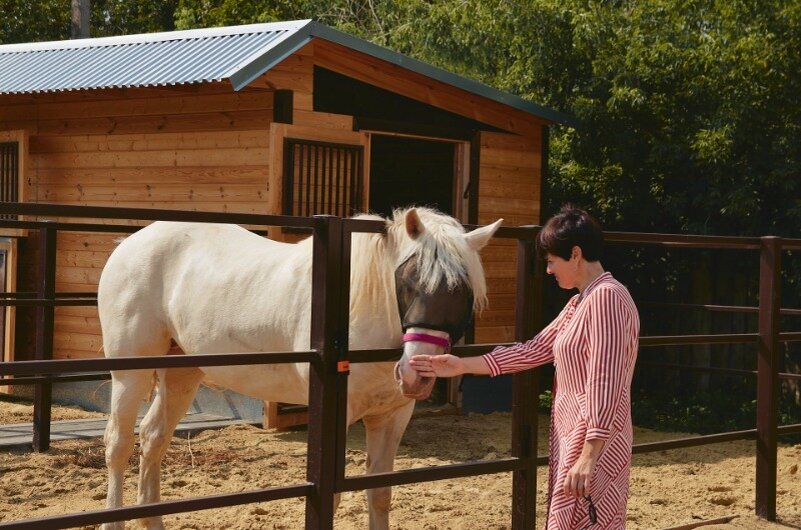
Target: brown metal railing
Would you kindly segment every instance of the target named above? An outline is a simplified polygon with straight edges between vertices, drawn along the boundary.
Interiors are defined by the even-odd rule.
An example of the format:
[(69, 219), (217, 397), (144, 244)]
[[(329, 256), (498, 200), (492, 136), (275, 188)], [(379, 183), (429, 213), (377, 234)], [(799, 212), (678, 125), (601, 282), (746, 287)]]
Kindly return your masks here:
[[(373, 475), (345, 476), (345, 417), (348, 375), (341, 362), (373, 362), (398, 359), (401, 349), (347, 351), (348, 331), (350, 235), (354, 232), (384, 230), (381, 222), (322, 216), (307, 218), (263, 215), (31, 204), (0, 205), (0, 214), (134, 220), (171, 220), (311, 228), (314, 236), (311, 350), (307, 352), (244, 353), (146, 358), (52, 360), (53, 310), (58, 305), (96, 304), (94, 293), (55, 293), (56, 232), (61, 231), (114, 232), (130, 233), (140, 227), (127, 225), (0, 220), (0, 226), (40, 230), (39, 280), (36, 293), (12, 293), (0, 300), (0, 305), (34, 305), (38, 308), (36, 360), (0, 364), (0, 376), (22, 376), (0, 379), (1, 384), (36, 384), (34, 450), (46, 450), (49, 444), (50, 388), (53, 382), (109, 377), (105, 374), (56, 375), (126, 369), (287, 362), (310, 362), (307, 481), (297, 485), (240, 493), (195, 498), (0, 524), (0, 528), (62, 528), (294, 497), (306, 497), (306, 529), (328, 529), (333, 527), (333, 496), (338, 492), (499, 472), (513, 472), (512, 529), (531, 528), (535, 525), (536, 466), (547, 463), (547, 456), (536, 456), (538, 379), (536, 371), (522, 372), (513, 376), (512, 457), (494, 461), (471, 462), (421, 469), (411, 469)], [(672, 345), (753, 343), (758, 346), (758, 428), (634, 446), (634, 453), (639, 453), (743, 439), (757, 439), (756, 514), (771, 520), (776, 518), (776, 455), (778, 434), (801, 432), (801, 425), (777, 426), (778, 377), (798, 378), (798, 374), (778, 374), (778, 342), (801, 339), (801, 333), (778, 332), (780, 255), (783, 249), (801, 249), (801, 241), (775, 238), (743, 238), (609, 232), (605, 239), (611, 243), (760, 251), (759, 333), (641, 337), (640, 347)], [(542, 300), (535, 292), (545, 270), (534, 243), (539, 227), (500, 228), (495, 237), (518, 240), (516, 340), (528, 339), (542, 323)], [(487, 352), (495, 345), (472, 345), (453, 348), (456, 355), (471, 356)]]
[[(328, 216), (308, 218), (246, 214), (229, 214), (185, 211), (28, 204), (0, 205), (0, 215), (7, 212), (27, 216), (76, 217), (86, 219), (163, 220), (228, 223), (309, 228), (313, 231), (313, 280), (311, 350), (306, 352), (245, 353), (137, 358), (53, 360), (53, 315), (57, 305), (96, 305), (96, 293), (55, 293), (55, 256), (58, 231), (128, 233), (138, 230), (138, 226), (72, 222), (0, 220), (0, 226), (39, 230), (39, 276), (36, 293), (11, 293), (0, 299), (0, 306), (32, 305), (37, 307), (35, 360), (0, 364), (0, 376), (22, 376), (0, 379), (5, 384), (35, 384), (33, 450), (44, 451), (49, 447), (51, 392), (52, 382), (98, 379), (109, 376), (101, 371), (133, 369), (288, 362), (310, 362), (307, 482), (290, 486), (64, 515), (55, 517), (0, 523), (0, 528), (62, 528), (294, 497), (306, 497), (306, 529), (333, 529), (333, 501), (335, 493), (385, 485), (402, 484), (508, 471), (515, 473), (513, 498), (527, 503), (513, 510), (513, 528), (531, 528), (534, 524), (533, 500), (536, 488), (536, 392), (520, 392), (512, 429), (524, 442), (513, 441), (515, 457), (492, 462), (470, 462), (432, 468), (406, 470), (368, 476), (345, 477), (345, 419), (348, 373), (342, 370), (340, 361), (365, 362), (399, 358), (401, 349), (356, 352), (348, 359), (348, 330), (350, 235), (357, 231), (379, 232), (385, 229), (382, 222), (344, 219)], [(534, 323), (525, 321), (538, 313), (534, 305), (533, 280), (527, 276), (537, 271), (526, 268), (519, 292), (525, 303), (518, 311), (519, 338), (534, 332)], [(502, 228), (496, 236), (520, 239), (521, 263), (533, 263), (533, 241), (537, 228)], [(520, 383), (535, 379), (532, 373), (515, 375), (515, 387), (526, 388)], [(478, 354), (475, 348), (466, 350)]]
[[(641, 337), (640, 346), (656, 346), (685, 344), (753, 343), (757, 348), (757, 408), (756, 429), (702, 436), (680, 440), (634, 445), (634, 452), (645, 452), (700, 445), (740, 439), (756, 439), (756, 488), (755, 511), (757, 515), (772, 521), (776, 520), (777, 460), (778, 434), (801, 433), (801, 424), (778, 426), (779, 378), (796, 379), (798, 374), (779, 373), (779, 342), (801, 340), (801, 333), (780, 333), (779, 314), (796, 314), (798, 310), (782, 310), (780, 306), (781, 284), (781, 258), (784, 251), (801, 249), (801, 239), (790, 239), (768, 236), (757, 238), (747, 237), (696, 236), (665, 234), (612, 233), (604, 234), (608, 242), (651, 244), (673, 247), (712, 249), (759, 250), (759, 276), (758, 332), (754, 334), (728, 334), (687, 337)], [(734, 372), (726, 367), (718, 370)], [(716, 310), (722, 310), (722, 306), (716, 306)], [(736, 311), (744, 310), (737, 306)]]

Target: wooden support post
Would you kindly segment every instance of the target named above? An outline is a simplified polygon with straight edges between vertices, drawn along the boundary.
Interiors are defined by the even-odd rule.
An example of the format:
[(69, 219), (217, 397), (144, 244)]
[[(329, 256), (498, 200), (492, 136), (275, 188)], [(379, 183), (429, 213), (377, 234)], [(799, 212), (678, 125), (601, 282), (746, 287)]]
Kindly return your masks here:
[[(534, 528), (536, 523), (537, 451), (539, 377), (537, 370), (529, 370), (513, 375), (512, 444), (512, 455), (525, 460), (525, 468), (513, 472), (512, 519), (512, 529), (517, 530)], [(542, 268), (537, 259), (534, 238), (518, 241), (517, 270), (516, 341), (523, 341), (533, 336), (536, 320), (541, 318), (541, 300), (534, 295), (534, 287)]]
[(780, 318), (781, 242), (780, 238), (768, 236), (762, 238), (760, 258), (759, 315), (758, 319), (759, 347), (757, 366), (757, 422), (756, 496), (755, 511), (758, 516), (771, 521), (776, 521), (778, 396), (778, 369)]
[(336, 354), (336, 408), (337, 420), (335, 432), (334, 463), (335, 493), (344, 490), (347, 438), (347, 407), (349, 368), (348, 356), (349, 352), (350, 294), (351, 264), (352, 232), (348, 229), (347, 220), (342, 221), (341, 243), (339, 255), (340, 263), (338, 278), (339, 294), (337, 298), (338, 307), (335, 309), (336, 329), (334, 340), (334, 347)]
[(308, 414), (305, 406), (295, 405), (284, 405), (278, 402), (264, 402), (264, 407), (262, 427), (266, 429), (275, 429), (279, 431), (283, 431), (296, 426), (308, 424)]
[(333, 530), (333, 507), (336, 477), (335, 467), (330, 464), (337, 459), (338, 447), (337, 425), (345, 422), (344, 418), (338, 420), (337, 385), (337, 364), (340, 346), (336, 329), (340, 318), (340, 286), (342, 237), (342, 219), (331, 216), (315, 216), (313, 242), (311, 334), (311, 348), (319, 352), (319, 360), (310, 366), (309, 381), (307, 480), (315, 485), (313, 493), (306, 498), (306, 510), (305, 529), (310, 530)]
[[(55, 276), (56, 242), (57, 232), (55, 228), (46, 227), (39, 230), (39, 263), (37, 285), (37, 298), (54, 301), (55, 297)], [(33, 440), (32, 444), (34, 452), (43, 452), (48, 450), (50, 445), (50, 433), (52, 394), (52, 383), (40, 383), (35, 386), (33, 422)], [(54, 312), (54, 304), (39, 305), (36, 309), (36, 324), (35, 359), (40, 360), (51, 360), (53, 356)]]

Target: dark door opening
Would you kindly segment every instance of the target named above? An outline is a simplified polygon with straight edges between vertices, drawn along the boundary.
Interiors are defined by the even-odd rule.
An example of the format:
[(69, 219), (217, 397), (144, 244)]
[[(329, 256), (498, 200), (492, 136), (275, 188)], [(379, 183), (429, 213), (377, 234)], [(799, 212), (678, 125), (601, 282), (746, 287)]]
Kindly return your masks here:
[[(454, 183), (456, 171), (456, 144), (448, 142), (373, 134), (371, 138), (369, 204), (370, 211), (387, 217), (391, 216), (393, 209), (413, 205), (431, 207), (450, 215), (454, 215)], [(449, 379), (438, 378), (431, 396), (426, 402), (438, 405), (445, 404), (449, 399)]]
[(454, 215), (454, 184), (456, 161), (456, 144), (452, 143), (411, 138), (373, 134), (371, 141), (370, 164), (369, 208), (371, 212), (390, 217), (393, 209), (413, 205), (431, 207), (450, 215)]

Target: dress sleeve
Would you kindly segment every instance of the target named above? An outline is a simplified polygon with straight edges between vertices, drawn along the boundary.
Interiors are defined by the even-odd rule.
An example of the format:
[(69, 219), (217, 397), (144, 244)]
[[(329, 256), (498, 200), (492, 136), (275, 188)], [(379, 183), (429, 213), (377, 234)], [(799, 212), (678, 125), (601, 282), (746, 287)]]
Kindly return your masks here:
[(628, 354), (636, 337), (632, 337), (633, 330), (628, 305), (618, 292), (611, 289), (598, 289), (585, 301), (590, 304), (587, 315), (589, 316), (587, 329), (589, 356), (589, 363), (587, 369), (587, 431), (585, 439), (607, 439), (610, 435), (614, 416), (628, 379), (629, 363)]
[(554, 320), (534, 337), (527, 342), (514, 344), (509, 346), (499, 346), (483, 356), (490, 370), (490, 375), (494, 377), (503, 374), (516, 372), (542, 365), (554, 361), (553, 345), (564, 320), (567, 316), (570, 309), (576, 301), (572, 299)]

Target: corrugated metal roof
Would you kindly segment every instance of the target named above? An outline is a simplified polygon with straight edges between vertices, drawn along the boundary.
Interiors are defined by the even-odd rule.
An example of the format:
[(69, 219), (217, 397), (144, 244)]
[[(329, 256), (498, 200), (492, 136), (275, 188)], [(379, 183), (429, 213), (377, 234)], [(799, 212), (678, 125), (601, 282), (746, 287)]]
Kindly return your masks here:
[(224, 80), (257, 57), (273, 49), (311, 21), (306, 20), (291, 22), (125, 36), (0, 46), (0, 93), (31, 93), (105, 88), (171, 85)]
[(474, 81), (432, 66), (338, 31), (310, 20), (295, 21), (114, 37), (35, 43), (0, 45), (0, 94), (34, 93), (94, 89), (185, 84), (229, 80), (235, 90), (239, 90), (315, 38), (325, 39), (397, 65), (451, 85), (551, 121), (566, 123), (572, 121), (569, 116)]

